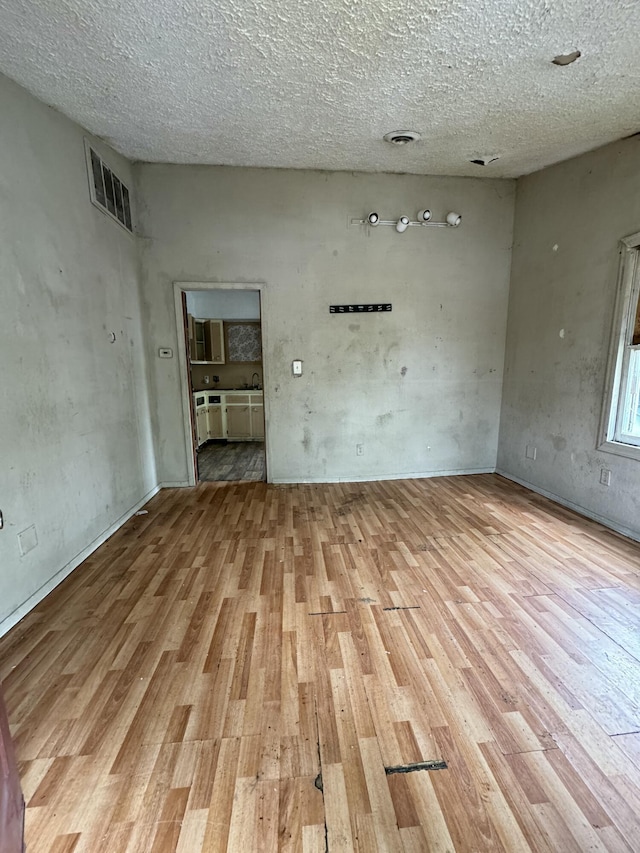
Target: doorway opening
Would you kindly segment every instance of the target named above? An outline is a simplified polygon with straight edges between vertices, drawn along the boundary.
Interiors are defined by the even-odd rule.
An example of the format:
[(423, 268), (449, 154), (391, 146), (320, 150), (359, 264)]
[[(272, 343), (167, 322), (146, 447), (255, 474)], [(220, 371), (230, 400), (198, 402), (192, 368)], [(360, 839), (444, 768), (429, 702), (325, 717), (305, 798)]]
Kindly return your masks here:
[(181, 368), (186, 437), (188, 441), (188, 460), (192, 465), (192, 482), (209, 481), (263, 481), (267, 479), (265, 434), (262, 296), (260, 285), (230, 285), (181, 282), (176, 284), (176, 307), (183, 333), (184, 345)]

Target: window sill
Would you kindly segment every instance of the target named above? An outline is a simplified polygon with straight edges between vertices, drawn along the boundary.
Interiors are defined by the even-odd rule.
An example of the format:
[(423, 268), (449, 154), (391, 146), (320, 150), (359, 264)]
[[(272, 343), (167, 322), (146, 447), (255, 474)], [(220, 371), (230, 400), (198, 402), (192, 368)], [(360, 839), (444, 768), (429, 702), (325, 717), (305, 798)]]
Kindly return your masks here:
[(606, 440), (597, 447), (597, 450), (600, 451), (632, 459), (640, 460), (640, 446), (632, 445), (610, 440)]

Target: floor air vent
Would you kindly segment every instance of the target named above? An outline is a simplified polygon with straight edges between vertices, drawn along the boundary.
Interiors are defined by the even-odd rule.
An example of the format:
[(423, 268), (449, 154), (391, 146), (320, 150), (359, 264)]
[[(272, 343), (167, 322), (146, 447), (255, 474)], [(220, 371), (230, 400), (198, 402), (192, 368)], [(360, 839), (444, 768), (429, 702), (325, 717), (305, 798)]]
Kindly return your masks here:
[(89, 173), (89, 178), (91, 201), (104, 212), (118, 222), (129, 232), (133, 233), (129, 189), (106, 164), (95, 150), (87, 142), (87, 162)]

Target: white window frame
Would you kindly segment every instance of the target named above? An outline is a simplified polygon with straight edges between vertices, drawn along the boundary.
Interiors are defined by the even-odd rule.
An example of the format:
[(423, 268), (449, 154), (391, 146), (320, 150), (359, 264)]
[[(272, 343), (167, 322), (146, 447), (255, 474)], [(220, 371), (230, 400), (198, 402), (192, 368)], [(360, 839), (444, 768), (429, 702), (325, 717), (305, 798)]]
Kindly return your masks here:
[(631, 345), (634, 324), (640, 290), (640, 231), (622, 239), (619, 244), (620, 258), (616, 299), (611, 336), (603, 409), (601, 421), (599, 450), (634, 459), (640, 460), (640, 439), (622, 434), (619, 425), (625, 398), (629, 362), (633, 351), (640, 351), (640, 346)]

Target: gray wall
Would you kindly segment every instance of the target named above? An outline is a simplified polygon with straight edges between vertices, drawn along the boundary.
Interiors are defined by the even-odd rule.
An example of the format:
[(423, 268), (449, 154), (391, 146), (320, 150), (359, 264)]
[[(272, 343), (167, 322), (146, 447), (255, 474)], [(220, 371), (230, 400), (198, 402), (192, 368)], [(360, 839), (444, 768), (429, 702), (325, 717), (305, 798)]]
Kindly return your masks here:
[[(0, 632), (22, 613), (21, 607), (40, 589), (42, 595), (78, 558), (156, 485), (151, 445), (141, 331), (136, 241), (90, 204), (82, 129), (0, 76), (0, 355), (4, 400), (0, 410), (0, 496), (6, 525), (0, 532)], [(35, 524), (38, 545), (21, 557), (17, 534)], [(131, 179), (129, 163), (108, 150), (103, 149), (125, 181)], [(116, 332), (116, 343), (109, 343), (109, 331)]]
[[(150, 495), (160, 482), (186, 482), (187, 472), (177, 358), (157, 359), (158, 346), (177, 346), (173, 281), (262, 282), (270, 475), (276, 481), (348, 480), (483, 470), (498, 470), (640, 537), (640, 464), (596, 450), (618, 260), (616, 241), (640, 228), (639, 140), (630, 139), (519, 180), (506, 358), (505, 339), (514, 201), (514, 182), (449, 178), (145, 165), (133, 168), (110, 149), (98, 146), (127, 182), (135, 177), (144, 202), (138, 211), (139, 243), (89, 203), (82, 129), (0, 77), (0, 351), (6, 403), (0, 409), (0, 492), (6, 527), (0, 533), (0, 633)], [(451, 208), (464, 214), (460, 229), (368, 230), (348, 223), (375, 208), (386, 219), (429, 205), (438, 219)], [(387, 302), (394, 304), (392, 313), (331, 317), (330, 303)], [(16, 535), (35, 524), (38, 546), (22, 557)], [(304, 377), (291, 377), (293, 358), (304, 359)], [(506, 370), (498, 457), (498, 434), (503, 362)], [(613, 472), (609, 489), (598, 483), (603, 465)], [(535, 462), (524, 458), (527, 443), (538, 448)]]
[[(618, 268), (617, 241), (640, 229), (640, 141), (636, 136), (524, 178), (518, 181), (512, 276), (498, 466), (501, 471), (640, 538), (640, 465), (638, 461), (596, 451)], [(612, 470), (611, 484), (608, 488), (598, 483), (602, 466)], [(537, 460), (525, 459), (526, 444), (537, 447)]]
[[(507, 181), (226, 168), (143, 165), (136, 168), (144, 209), (142, 219), (144, 313), (151, 359), (150, 383), (159, 480), (184, 483), (187, 473), (177, 360), (158, 360), (157, 347), (177, 345), (172, 281), (264, 282), (263, 310), (269, 471), (273, 481), (347, 480), (495, 469), (512, 233), (514, 182)], [(410, 229), (402, 235), (385, 226), (370, 231), (347, 223), (375, 208), (384, 219), (430, 206), (438, 219), (452, 209), (464, 215), (460, 229)], [(330, 303), (392, 302), (393, 312), (358, 316), (330, 316)], [(304, 377), (292, 379), (291, 359), (304, 360)], [(358, 443), (364, 444), (364, 455), (355, 456)]]

